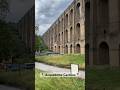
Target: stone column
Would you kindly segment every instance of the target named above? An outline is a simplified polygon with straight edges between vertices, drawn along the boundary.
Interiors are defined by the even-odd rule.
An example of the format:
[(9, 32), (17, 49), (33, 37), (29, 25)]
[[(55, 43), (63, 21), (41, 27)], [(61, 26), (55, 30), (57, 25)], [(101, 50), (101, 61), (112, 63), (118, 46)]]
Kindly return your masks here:
[(113, 36), (113, 39), (112, 37), (112, 36), (109, 37), (112, 38), (110, 41), (111, 43), (110, 44), (112, 48), (111, 47), (110, 54), (110, 65), (113, 66), (119, 66), (119, 42), (117, 41), (118, 37), (117, 39), (120, 28), (119, 24), (120, 26), (119, 22), (120, 18), (119, 12), (120, 14), (120, 9), (119, 11), (120, 7), (119, 9), (120, 5), (119, 7), (120, 3), (119, 5), (120, 0), (109, 0), (109, 23), (110, 23), (109, 27), (109, 31), (110, 35), (114, 35)]
[(97, 8), (96, 3), (97, 0), (90, 0), (90, 33), (89, 31), (90, 35), (89, 34), (90, 39), (89, 42), (90, 40), (90, 46), (89, 50), (90, 48), (89, 53), (89, 65), (92, 66), (93, 66), (93, 62), (95, 50), (93, 49), (95, 48), (94, 45), (94, 37), (95, 23), (96, 13), (97, 13), (95, 9)]

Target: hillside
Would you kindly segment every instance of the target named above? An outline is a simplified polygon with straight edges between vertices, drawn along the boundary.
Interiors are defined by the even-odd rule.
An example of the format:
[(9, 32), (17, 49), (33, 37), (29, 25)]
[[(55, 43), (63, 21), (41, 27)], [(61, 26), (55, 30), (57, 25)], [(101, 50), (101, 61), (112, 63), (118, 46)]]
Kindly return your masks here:
[(41, 50), (40, 51), (46, 50), (47, 48), (47, 46), (45, 45), (43, 40), (41, 36), (37, 35), (35, 35), (35, 50), (37, 51)]

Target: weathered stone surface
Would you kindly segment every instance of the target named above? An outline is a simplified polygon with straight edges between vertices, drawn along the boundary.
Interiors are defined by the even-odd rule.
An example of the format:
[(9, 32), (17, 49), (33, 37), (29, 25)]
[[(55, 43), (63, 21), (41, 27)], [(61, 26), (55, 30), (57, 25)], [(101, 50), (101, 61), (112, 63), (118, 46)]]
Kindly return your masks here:
[(84, 25), (85, 20), (84, 13), (85, 15), (84, 4), (84, 0), (74, 0), (73, 2), (55, 22), (47, 31), (43, 36), (44, 41), (49, 48), (49, 49), (55, 51), (53, 52), (66, 53), (64, 54), (69, 53), (67, 54), (74, 53), (79, 53), (84, 54), (85, 50), (84, 51), (85, 47), (84, 49), (85, 43), (85, 33), (84, 35), (85, 31), (85, 23)]

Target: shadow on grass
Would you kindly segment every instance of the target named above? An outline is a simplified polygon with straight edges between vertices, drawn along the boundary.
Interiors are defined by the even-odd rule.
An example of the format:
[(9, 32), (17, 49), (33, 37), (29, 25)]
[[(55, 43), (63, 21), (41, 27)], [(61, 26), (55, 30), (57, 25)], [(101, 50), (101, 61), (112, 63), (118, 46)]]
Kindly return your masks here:
[(11, 71), (5, 72), (7, 71), (1, 71), (0, 74), (0, 84), (5, 85), (16, 87), (27, 90), (34, 90), (35, 86), (34, 81), (35, 83), (34, 79), (35, 81), (35, 73), (34, 72), (36, 71), (32, 70), (26, 70), (22, 71)]
[(105, 66), (100, 66), (96, 67), (97, 66), (90, 68), (91, 67), (87, 67), (86, 70), (86, 90), (120, 90), (120, 68), (116, 68)]

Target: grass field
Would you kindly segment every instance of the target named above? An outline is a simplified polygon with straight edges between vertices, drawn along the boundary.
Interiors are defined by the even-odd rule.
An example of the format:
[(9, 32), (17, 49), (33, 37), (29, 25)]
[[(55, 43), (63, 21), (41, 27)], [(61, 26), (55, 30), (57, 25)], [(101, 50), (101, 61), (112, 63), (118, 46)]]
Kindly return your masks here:
[(95, 69), (91, 68), (93, 69), (86, 69), (86, 82), (87, 90), (120, 90), (120, 67), (119, 69), (117, 68), (109, 68), (101, 69), (97, 69), (93, 68)]
[(63, 77), (40, 77), (39, 73), (40, 75), (40, 71), (36, 71), (35, 78), (35, 85), (36, 89), (34, 90), (85, 90), (85, 81), (84, 80), (80, 80), (80, 79), (73, 77), (75, 78), (65, 77), (67, 78)]
[(35, 85), (34, 82), (35, 74), (34, 76), (34, 71), (26, 70), (25, 71), (17, 72), (19, 71), (10, 72), (12, 71), (7, 72), (3, 71), (0, 72), (0, 84), (11, 86), (25, 89), (29, 90), (33, 90)]
[(79, 64), (79, 68), (81, 69), (85, 69), (85, 59), (84, 55), (59, 55), (57, 56), (37, 56), (35, 57), (37, 62), (41, 62), (52, 65), (66, 68), (70, 68), (70, 64)]

